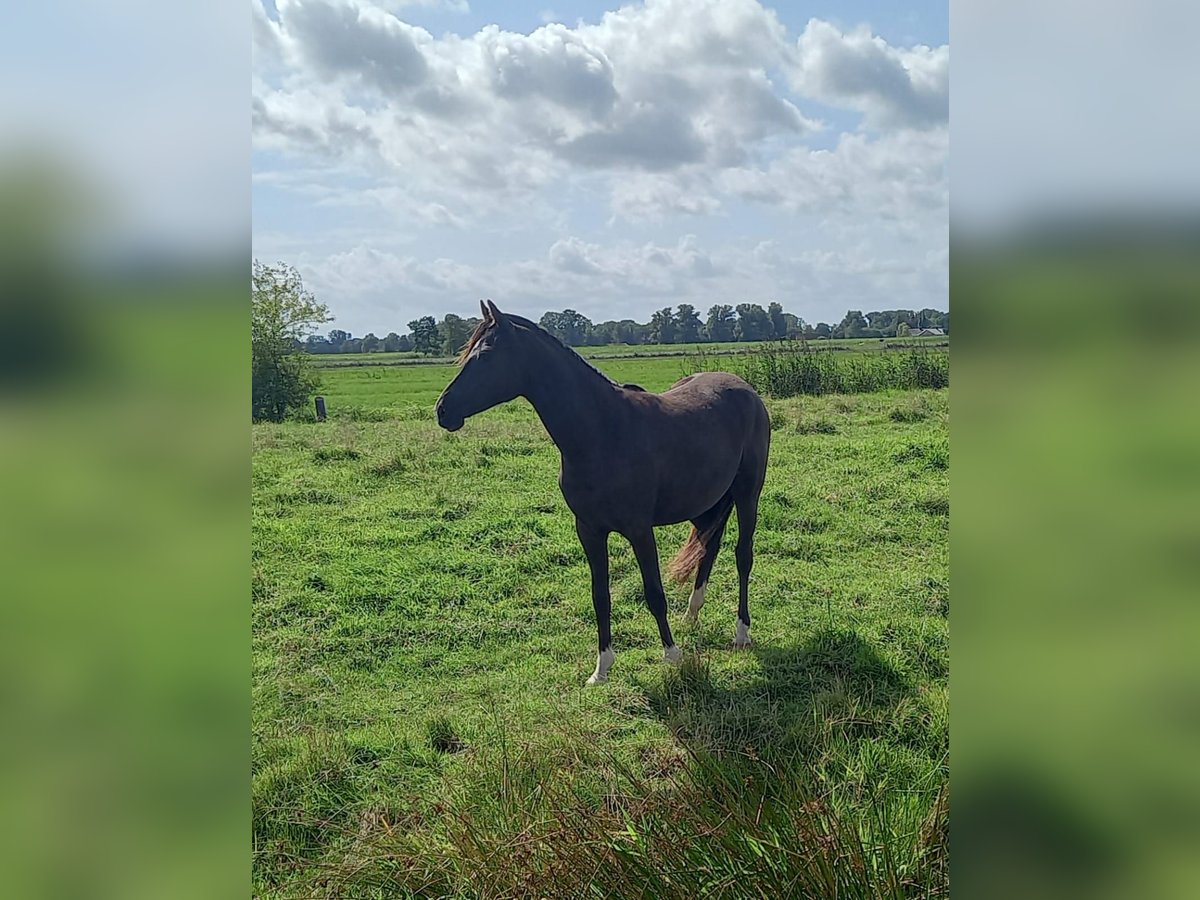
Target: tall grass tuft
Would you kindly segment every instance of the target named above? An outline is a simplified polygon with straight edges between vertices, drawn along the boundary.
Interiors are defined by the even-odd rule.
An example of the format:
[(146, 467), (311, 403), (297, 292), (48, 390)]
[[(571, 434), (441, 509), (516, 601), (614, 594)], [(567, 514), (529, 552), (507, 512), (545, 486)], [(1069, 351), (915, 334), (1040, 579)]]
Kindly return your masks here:
[(740, 356), (733, 370), (762, 393), (781, 398), (803, 394), (810, 395), (865, 393), (893, 389), (942, 388), (949, 386), (949, 352), (938, 349), (914, 348), (908, 350), (882, 353), (867, 353), (812, 349), (806, 342), (784, 342), (762, 346)]
[(421, 827), (360, 828), (338, 864), (327, 866), (319, 879), (326, 896), (469, 896), (483, 898), (653, 897), (658, 898), (743, 897), (931, 898), (948, 896), (948, 799), (943, 789), (931, 795), (879, 796), (840, 810), (832, 797), (815, 789), (808, 778), (809, 764), (799, 756), (769, 763), (753, 753), (686, 749), (686, 758), (667, 775), (645, 776), (611, 755), (593, 752), (581, 742), (564, 737), (557, 746), (513, 748), (501, 738), (498, 749), (468, 761), (468, 777), (445, 799), (441, 819)]

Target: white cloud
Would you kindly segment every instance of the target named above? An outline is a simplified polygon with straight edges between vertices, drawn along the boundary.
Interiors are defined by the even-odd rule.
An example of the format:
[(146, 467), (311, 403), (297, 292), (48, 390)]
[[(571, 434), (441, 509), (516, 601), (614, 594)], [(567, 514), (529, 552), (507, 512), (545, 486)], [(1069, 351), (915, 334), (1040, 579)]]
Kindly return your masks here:
[(944, 124), (949, 118), (949, 46), (894, 48), (862, 26), (844, 34), (827, 22), (812, 18), (798, 41), (798, 62), (793, 74), (793, 82), (799, 91), (827, 103), (844, 106), (862, 111), (871, 125), (883, 128), (907, 127), (920, 128)]
[[(946, 240), (948, 47), (893, 47), (863, 27), (844, 32), (815, 18), (797, 36), (756, 0), (648, 0), (571, 27), (551, 22), (526, 35), (491, 25), (471, 34), (435, 36), (402, 20), (404, 4), (346, 0), (279, 0), (278, 22), (256, 9), (253, 22), (255, 71), (252, 106), (255, 148), (283, 177), (258, 181), (256, 188), (306, 204), (322, 231), (300, 268), (333, 303), (389, 316), (390, 303), (431, 313), (469, 312), (478, 296), (507, 297), (531, 314), (571, 304), (590, 315), (603, 308), (644, 319), (648, 304), (763, 298), (776, 292), (822, 304), (886, 307), (888, 292), (943, 291), (945, 264), (935, 256)], [(850, 131), (830, 136), (809, 101), (849, 112)], [(282, 247), (287, 223), (272, 220), (263, 226)], [(774, 245), (757, 221), (769, 218), (782, 232)], [(717, 240), (720, 225), (740, 240)]]
[(938, 306), (948, 281), (945, 249), (895, 256), (882, 255), (866, 245), (824, 250), (790, 247), (775, 240), (708, 248), (694, 235), (686, 235), (673, 245), (620, 241), (600, 245), (571, 235), (553, 242), (544, 255), (488, 265), (471, 265), (444, 257), (425, 263), (413, 256), (380, 250), (366, 243), (321, 259), (303, 257), (299, 264), (306, 281), (320, 296), (337, 295), (358, 311), (355, 320), (367, 322), (361, 329), (391, 329), (423, 314), (471, 313), (478, 298), (492, 296), (507, 310), (536, 318), (547, 309), (574, 308), (596, 320), (631, 317), (645, 322), (653, 308), (687, 302), (704, 311), (717, 302), (782, 300), (787, 309), (813, 321), (840, 319), (847, 308), (875, 309)]

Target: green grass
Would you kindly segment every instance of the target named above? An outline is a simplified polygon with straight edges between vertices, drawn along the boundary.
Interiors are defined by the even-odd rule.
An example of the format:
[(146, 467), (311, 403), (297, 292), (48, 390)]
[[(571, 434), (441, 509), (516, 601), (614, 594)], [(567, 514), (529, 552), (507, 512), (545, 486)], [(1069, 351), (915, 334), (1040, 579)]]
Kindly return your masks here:
[[(622, 344), (574, 348), (588, 359), (616, 358), (671, 357), (687, 356), (702, 353), (710, 355), (731, 355), (764, 348), (769, 342), (721, 342), (717, 343), (697, 343), (628, 345)], [(446, 365), (453, 357), (428, 357), (412, 352), (381, 352), (371, 353), (315, 354), (310, 358), (316, 368), (336, 368), (364, 366)], [(822, 349), (872, 351), (894, 350), (909, 347), (937, 347), (948, 346), (949, 336), (937, 337), (871, 339), (834, 339), (812, 341), (811, 346)]]
[[(730, 650), (736, 605), (732, 521), (697, 628), (682, 623), (688, 588), (670, 588), (672, 623), (686, 659), (679, 669), (665, 667), (632, 552), (622, 540), (611, 540), (615, 662), (608, 685), (584, 689), (596, 653), (588, 570), (557, 482), (558, 455), (524, 400), (487, 412), (452, 436), (437, 429), (430, 407), (454, 370), (430, 367), (331, 370), (322, 374), (331, 420), (254, 426), (253, 503), (253, 813), (255, 894), (262, 897), (527, 896), (943, 896), (947, 891), (945, 860), (948, 752), (948, 394), (941, 390), (768, 400), (775, 433), (762, 503), (751, 599), (756, 649)], [(687, 360), (667, 358), (603, 361), (612, 377), (662, 390), (685, 372)], [(687, 534), (683, 525), (658, 529), (660, 557), (670, 557)]]

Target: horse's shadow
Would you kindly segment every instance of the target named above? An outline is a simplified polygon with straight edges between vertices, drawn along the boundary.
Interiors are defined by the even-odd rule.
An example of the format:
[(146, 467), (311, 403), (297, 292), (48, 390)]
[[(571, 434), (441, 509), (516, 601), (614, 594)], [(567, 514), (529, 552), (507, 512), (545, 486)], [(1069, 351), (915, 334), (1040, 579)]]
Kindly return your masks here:
[[(854, 631), (825, 628), (792, 646), (756, 645), (748, 651), (721, 650), (686, 656), (680, 666), (643, 685), (650, 710), (668, 726), (681, 744), (694, 751), (748, 753), (761, 758), (791, 758), (796, 751), (810, 750), (828, 739), (832, 731), (851, 739), (864, 739), (886, 727), (895, 709), (915, 692), (912, 683), (880, 656), (876, 648)], [(723, 672), (714, 677), (712, 661), (717, 653), (753, 653), (759, 664), (757, 671)]]

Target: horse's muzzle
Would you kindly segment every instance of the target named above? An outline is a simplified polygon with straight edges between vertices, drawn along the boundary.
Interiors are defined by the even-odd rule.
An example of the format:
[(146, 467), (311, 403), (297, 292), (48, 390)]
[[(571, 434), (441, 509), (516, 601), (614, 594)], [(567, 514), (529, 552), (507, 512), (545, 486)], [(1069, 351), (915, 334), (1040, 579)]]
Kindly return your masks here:
[(465, 421), (461, 416), (457, 416), (447, 413), (443, 402), (439, 401), (436, 407), (436, 415), (439, 426), (450, 432), (454, 432), (463, 427)]

